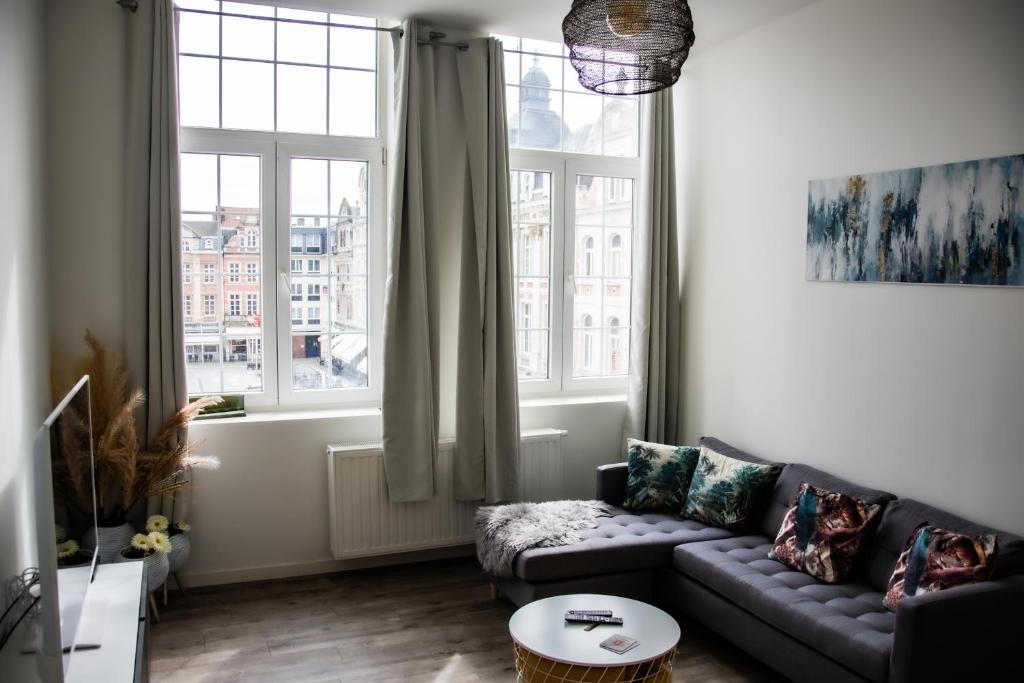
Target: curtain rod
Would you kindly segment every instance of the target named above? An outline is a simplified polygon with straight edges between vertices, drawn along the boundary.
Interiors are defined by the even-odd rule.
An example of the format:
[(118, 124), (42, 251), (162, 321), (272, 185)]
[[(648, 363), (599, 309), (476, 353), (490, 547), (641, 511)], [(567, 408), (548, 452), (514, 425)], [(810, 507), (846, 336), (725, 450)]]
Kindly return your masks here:
[[(338, 28), (365, 30), (370, 30), (389, 33), (400, 38), (404, 36), (404, 30), (400, 27), (381, 28), (381, 27), (318, 21), (254, 15), (187, 8), (178, 8), (178, 11), (196, 14), (223, 17), (246, 19)], [(469, 49), (469, 45), (465, 42), (447, 42), (443, 40), (447, 34), (435, 31), (430, 31), (428, 39), (418, 41), (418, 45), (429, 45), (451, 47), (464, 51)], [(138, 0), (116, 0), (118, 5), (133, 12), (138, 10)]]
[[(390, 33), (402, 37), (405, 31), (400, 27), (385, 28), (381, 27), (308, 20), (245, 14), (186, 8), (178, 8), (178, 11), (189, 13), (222, 17), (248, 19), (305, 25), (377, 31)], [(137, 5), (136, 0), (118, 0), (119, 4), (127, 2), (133, 2)]]

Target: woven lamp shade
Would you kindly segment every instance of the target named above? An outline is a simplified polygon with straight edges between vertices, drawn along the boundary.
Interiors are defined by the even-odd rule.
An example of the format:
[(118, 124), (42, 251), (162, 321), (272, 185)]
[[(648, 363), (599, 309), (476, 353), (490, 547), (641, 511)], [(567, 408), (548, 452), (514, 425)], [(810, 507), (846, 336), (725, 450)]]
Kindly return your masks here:
[(570, 52), (570, 60), (578, 74), (580, 83), (588, 90), (609, 95), (631, 95), (655, 92), (669, 87), (678, 80), (681, 68), (695, 39), (691, 12), (686, 0), (573, 0), (572, 8), (562, 23), (564, 41)]

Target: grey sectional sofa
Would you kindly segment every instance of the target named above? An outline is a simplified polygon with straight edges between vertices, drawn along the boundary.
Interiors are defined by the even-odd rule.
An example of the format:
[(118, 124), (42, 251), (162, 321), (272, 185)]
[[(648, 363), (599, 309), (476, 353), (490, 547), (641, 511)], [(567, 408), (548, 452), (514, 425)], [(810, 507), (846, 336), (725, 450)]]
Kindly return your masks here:
[[(697, 620), (794, 681), (1015, 681), (1024, 679), (1024, 538), (988, 529), (913, 500), (850, 483), (806, 465), (785, 464), (757, 525), (744, 533), (734, 533), (669, 514), (628, 512), (618, 507), (577, 545), (526, 550), (515, 559), (513, 579), (492, 579), (501, 594), (520, 605), (550, 595), (584, 592), (609, 593), (644, 600)], [(862, 551), (853, 578), (842, 584), (828, 585), (768, 558), (768, 552), (799, 485), (803, 481), (885, 506), (879, 522)], [(998, 566), (994, 580), (900, 600), (895, 614), (882, 605), (883, 594), (900, 552), (913, 530), (922, 522), (969, 534), (998, 533)], [(626, 463), (598, 467), (597, 497), (617, 507), (625, 499)], [(707, 436), (700, 443), (731, 457), (758, 463), (768, 462)]]

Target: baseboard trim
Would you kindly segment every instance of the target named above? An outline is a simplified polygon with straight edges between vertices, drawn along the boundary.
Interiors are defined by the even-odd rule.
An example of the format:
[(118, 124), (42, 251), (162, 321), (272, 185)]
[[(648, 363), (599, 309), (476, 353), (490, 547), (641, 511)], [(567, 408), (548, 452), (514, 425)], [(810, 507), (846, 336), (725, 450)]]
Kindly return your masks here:
[(473, 544), (468, 544), (384, 555), (338, 560), (329, 559), (310, 562), (301, 562), (226, 569), (207, 572), (181, 572), (185, 588), (222, 585), (308, 576), (444, 559), (473, 556), (476, 552)]

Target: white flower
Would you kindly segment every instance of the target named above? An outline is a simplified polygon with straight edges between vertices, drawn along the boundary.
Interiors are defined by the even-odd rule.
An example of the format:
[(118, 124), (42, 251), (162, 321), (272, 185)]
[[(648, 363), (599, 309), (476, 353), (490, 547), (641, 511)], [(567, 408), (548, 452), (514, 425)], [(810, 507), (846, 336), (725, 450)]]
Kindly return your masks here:
[(146, 530), (150, 532), (163, 532), (167, 530), (169, 526), (169, 522), (166, 516), (157, 514), (159, 515), (153, 515), (148, 518), (146, 524)]
[(148, 541), (151, 548), (157, 552), (166, 554), (170, 552), (171, 548), (170, 540), (167, 535), (161, 532), (153, 531), (148, 536)]
[(175, 525), (177, 529), (183, 532), (187, 532), (191, 531), (191, 525), (184, 521), (178, 521)]
[(57, 555), (59, 559), (65, 559), (74, 556), (79, 550), (79, 546), (77, 542), (73, 540), (68, 540), (57, 545)]
[(150, 551), (149, 539), (147, 535), (139, 533), (133, 535), (131, 542), (131, 546), (137, 550), (145, 552)]

